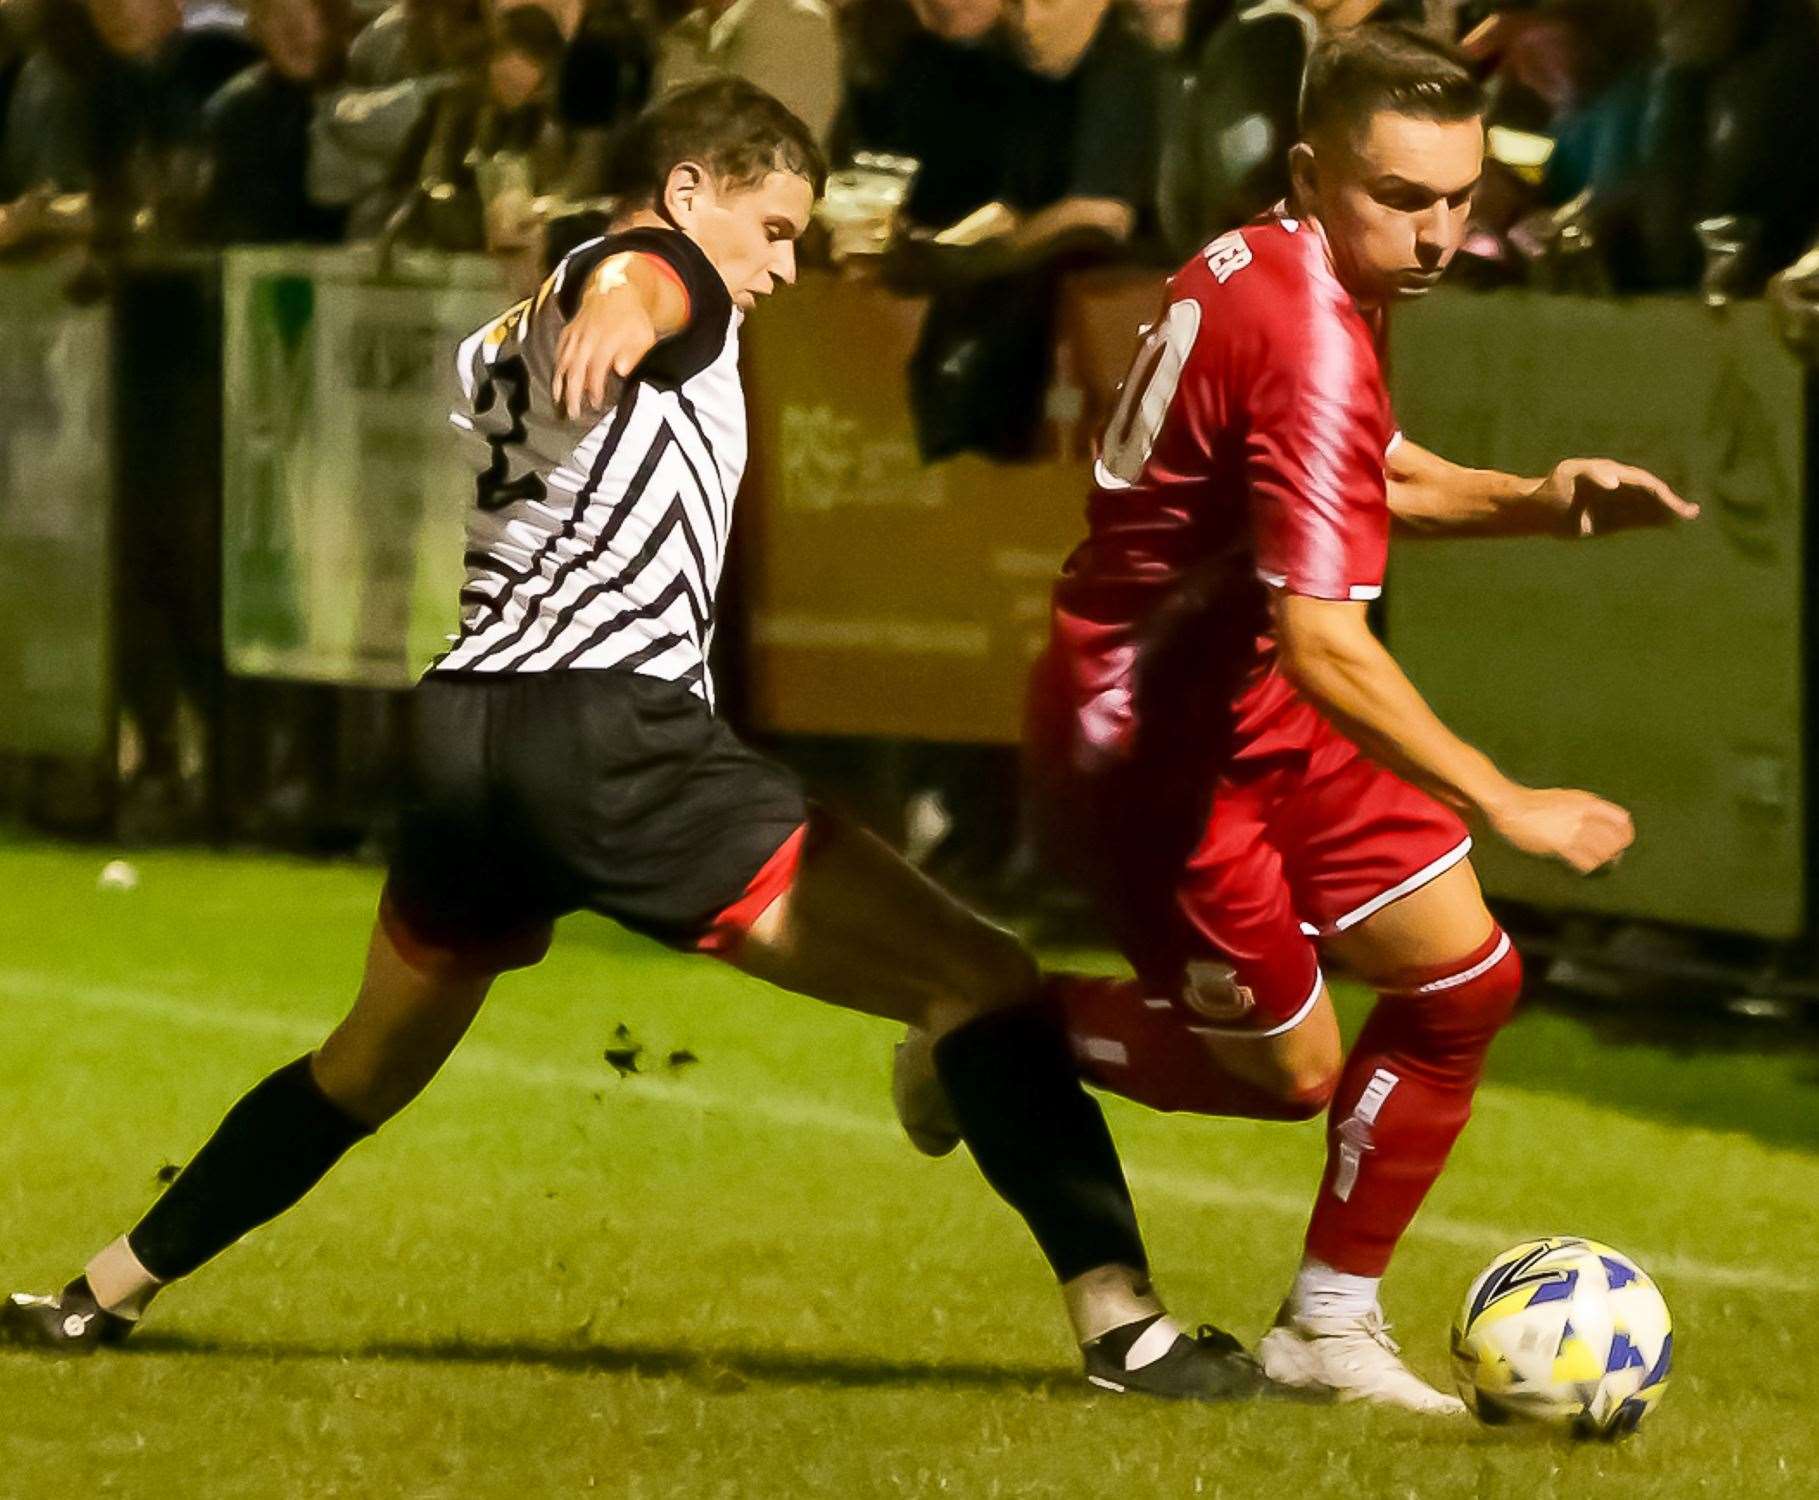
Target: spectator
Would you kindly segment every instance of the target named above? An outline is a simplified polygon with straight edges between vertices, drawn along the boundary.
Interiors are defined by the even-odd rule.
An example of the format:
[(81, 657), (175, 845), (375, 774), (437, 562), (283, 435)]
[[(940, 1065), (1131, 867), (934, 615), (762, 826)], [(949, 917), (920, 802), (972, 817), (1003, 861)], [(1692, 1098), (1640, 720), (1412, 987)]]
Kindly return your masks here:
[(1819, 155), (1810, 145), (1819, 135), (1819, 12), (1810, 0), (1655, 0), (1661, 28), (1662, 63), (1652, 87), (1643, 146), (1643, 189), (1633, 221), (1640, 247), (1634, 263), (1619, 265), (1620, 284), (1663, 287), (1690, 285), (1698, 277), (1701, 257), (1694, 225), (1701, 220), (1733, 215), (1743, 221), (1751, 247), (1748, 283), (1758, 286), (1766, 275), (1796, 259), (1819, 224)]
[(609, 130), (635, 114), (651, 95), (655, 61), (654, 38), (660, 29), (637, 0), (590, 0), (583, 11), (565, 55), (558, 91), (558, 113), (568, 128)]
[(351, 25), (345, 0), (251, 0), (249, 22), (266, 56), (226, 84), (208, 104), (203, 121), (208, 177), (197, 225), (200, 236), (216, 243), (331, 242), (341, 238), (345, 214), (310, 203), (306, 191), (309, 127), (318, 94), (337, 83), (344, 66)]
[(1187, 32), (1189, 13), (1188, 0), (1126, 0), (1133, 30), (1155, 53), (1164, 58), (1173, 58), (1183, 46)]
[(548, 9), (528, 3), (511, 6), (497, 15), (482, 74), (443, 90), (402, 150), (392, 181), (395, 208), (388, 233), (446, 250), (531, 250), (540, 218), (533, 201), (560, 185), (566, 167), (565, 142), (553, 108), (565, 43)]
[(855, 97), (851, 118), (871, 135), (857, 142), (914, 157), (922, 164), (905, 215), (924, 229), (893, 252), (893, 271), (902, 282), (937, 290), (910, 373), (921, 451), (929, 460), (970, 448), (1008, 459), (1029, 457), (1038, 440), (1052, 357), (1053, 274), (1065, 261), (1117, 252), (1137, 235), (1152, 197), (1160, 57), (1105, 0), (914, 0), (921, 31), (906, 41), (894, 67), (873, 67), (865, 76), (883, 80), (869, 96)]
[(655, 81), (656, 92), (717, 75), (739, 76), (771, 93), (801, 118), (824, 146), (829, 138), (842, 97), (842, 77), (838, 27), (825, 0), (705, 0), (662, 34), (657, 47)]
[(0, 0), (0, 120), (4, 120), (13, 89), (28, 52), (35, 27), (35, 0)]
[(1130, 13), (1101, 0), (1010, 0), (1006, 18), (1018, 54), (1034, 80), (1028, 120), (1013, 137), (1004, 197), (1019, 219), (1005, 239), (1005, 248), (1023, 260), (1037, 259), (1085, 234), (1123, 245), (1147, 224), (1155, 194), (1162, 56), (1140, 38)]
[[(20, 69), (8, 106), (0, 156), (0, 249), (48, 234), (94, 231), (106, 244), (125, 238), (139, 209), (167, 210), (181, 203), (192, 177), (187, 153), (194, 143), (204, 101), (252, 58), (245, 41), (226, 28), (210, 25), (184, 31), (179, 0), (45, 0), (38, 42)], [(50, 199), (57, 194), (86, 195), (60, 213), (50, 212)]]
[(1522, 86), (1547, 109), (1546, 131), (1555, 140), (1542, 183), (1542, 197), (1547, 204), (1563, 204), (1588, 189), (1600, 197), (1627, 190), (1638, 170), (1649, 74), (1654, 61), (1654, 29), (1646, 0), (1554, 0), (1533, 12), (1507, 13), (1513, 32), (1502, 54), (1499, 76)]
[(319, 206), (346, 210), (350, 237), (366, 239), (378, 233), (396, 202), (394, 179), (405, 147), (428, 113), (431, 102), (446, 89), (477, 73), (487, 44), (479, 0), (399, 0), (360, 31), (349, 52), (345, 85), (319, 99), (312, 119), (308, 166), (309, 198)]
[(852, 46), (851, 90), (845, 106), (852, 146), (900, 153), (921, 163), (905, 212), (917, 224), (939, 227), (958, 220), (998, 196), (1007, 170), (1001, 122), (1024, 79), (1004, 39), (1005, 0), (858, 0), (847, 26)]
[(1247, 0), (1237, 5), (1200, 5), (1190, 12), (1187, 43), (1165, 90), (1165, 137), (1161, 154), (1159, 208), (1163, 234), (1173, 258), (1186, 256), (1212, 236), (1251, 219), (1288, 194), (1287, 153), (1294, 142), (1301, 76), (1309, 51), (1323, 31), (1347, 29), (1372, 18), (1381, 0)]
[(1140, 39), (1127, 15), (1098, 0), (914, 0), (919, 29), (902, 42), (894, 60), (869, 64), (870, 76), (880, 80), (851, 101), (855, 144), (911, 156), (922, 164), (905, 211), (912, 222), (944, 231), (983, 209), (989, 247), (980, 264), (1030, 265), (1086, 235), (1118, 244), (1130, 240), (1150, 203), (1155, 156), (1158, 55)]
[(571, 139), (570, 197), (597, 197), (602, 194), (608, 135), (617, 125), (636, 114), (650, 96), (655, 62), (654, 38), (660, 29), (645, 11), (645, 0), (589, 0), (566, 50), (557, 92), (557, 115)]
[(584, 0), (513, 0), (509, 5), (489, 4), (489, 14), (495, 19), (507, 9), (533, 7), (545, 10), (556, 25), (557, 33), (565, 43), (577, 33), (586, 6)]

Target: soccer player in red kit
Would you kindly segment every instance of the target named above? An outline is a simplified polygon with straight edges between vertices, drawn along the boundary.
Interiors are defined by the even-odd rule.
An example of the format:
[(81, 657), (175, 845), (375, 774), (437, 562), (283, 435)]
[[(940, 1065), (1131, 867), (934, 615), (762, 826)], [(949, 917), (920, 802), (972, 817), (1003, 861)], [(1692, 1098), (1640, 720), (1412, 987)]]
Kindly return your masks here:
[[(1389, 303), (1431, 289), (1458, 246), (1483, 162), (1482, 96), (1471, 71), (1449, 48), (1408, 30), (1367, 26), (1321, 42), (1307, 68), (1290, 204), (1205, 246), (1175, 277), (1127, 379), (1097, 462), (1087, 538), (1070, 558), (1054, 592), (1051, 643), (1033, 679), (1028, 749), (1033, 790), (1055, 844), (1096, 892), (1138, 979), (1056, 985), (1076, 1057), (1088, 1081), (1160, 1108), (1279, 1120), (1329, 1113), (1328, 1155), (1299, 1275), (1258, 1356), (1275, 1381), (1426, 1411), (1463, 1410), (1401, 1363), (1378, 1308), (1377, 1282), (1466, 1120), (1487, 1048), (1519, 996), (1520, 960), (1484, 905), (1469, 860), (1468, 814), (1520, 849), (1589, 873), (1616, 860), (1633, 836), (1627, 813), (1586, 791), (1520, 787), (1441, 724), (1369, 629), (1365, 611), (1380, 591), (1392, 526), (1434, 534), (1585, 536), (1697, 514), (1652, 475), (1602, 460), (1569, 460), (1539, 481), (1457, 467), (1401, 438), (1381, 369)], [(1383, 998), (1344, 1059), (1322, 958), (1373, 984)], [(899, 1055), (898, 1108), (917, 1139), (912, 1048)]]

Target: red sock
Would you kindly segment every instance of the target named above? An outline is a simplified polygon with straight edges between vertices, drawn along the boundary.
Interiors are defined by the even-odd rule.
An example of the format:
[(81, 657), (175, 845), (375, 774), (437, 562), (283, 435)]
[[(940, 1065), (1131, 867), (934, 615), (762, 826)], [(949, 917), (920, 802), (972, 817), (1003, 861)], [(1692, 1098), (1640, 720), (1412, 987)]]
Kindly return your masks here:
[(1521, 963), (1507, 936), (1498, 928), (1479, 950), (1454, 963), (1406, 975), (1383, 994), (1351, 1051), (1329, 1112), (1328, 1161), (1308, 1231), (1307, 1254), (1335, 1270), (1359, 1276), (1380, 1276), (1466, 1123), (1489, 1045), (1512, 1011), (1520, 991)]
[(1184, 1014), (1170, 1001), (1150, 995), (1138, 981), (1053, 974), (1047, 978), (1048, 990), (1063, 1010), (1069, 1042), (1084, 1079), (1092, 1085), (1160, 1110), (1266, 1120), (1305, 1120), (1319, 1113), (1325, 1098), (1284, 1099), (1223, 1072), (1201, 1041), (1188, 1030)]

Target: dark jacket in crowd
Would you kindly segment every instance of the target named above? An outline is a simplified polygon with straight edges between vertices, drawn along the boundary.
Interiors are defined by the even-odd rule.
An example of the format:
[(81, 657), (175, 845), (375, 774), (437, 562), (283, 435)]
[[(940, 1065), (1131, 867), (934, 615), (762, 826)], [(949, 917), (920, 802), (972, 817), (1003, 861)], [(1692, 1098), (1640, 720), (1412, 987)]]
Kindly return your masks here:
[(917, 29), (901, 40), (891, 65), (879, 68), (876, 85), (855, 87), (848, 102), (847, 135), (856, 147), (910, 155), (922, 164), (906, 209), (913, 221), (933, 227), (950, 223), (994, 199), (1027, 213), (1074, 195), (1129, 201), (1142, 215), (1153, 197), (1160, 63), (1114, 14), (1109, 16), (1076, 68), (1062, 80), (1038, 76), (1018, 61), (1007, 38), (995, 34), (974, 45), (949, 42)]
[(168, 153), (195, 142), (206, 101), (233, 75), (256, 60), (256, 51), (244, 37), (226, 29), (179, 30), (150, 60), (125, 59), (108, 50), (80, 5), (55, 5), (47, 13), (43, 40), (24, 64), (14, 85), (0, 139), (0, 197), (9, 199), (36, 188), (94, 192), (102, 216), (168, 186)]
[(312, 204), (306, 194), (309, 131), (316, 93), (309, 84), (284, 77), (268, 63), (259, 63), (235, 76), (210, 100), (203, 118), (203, 137), (209, 160), (208, 179), (197, 222), (198, 237), (217, 243), (335, 242), (341, 238), (346, 213)]

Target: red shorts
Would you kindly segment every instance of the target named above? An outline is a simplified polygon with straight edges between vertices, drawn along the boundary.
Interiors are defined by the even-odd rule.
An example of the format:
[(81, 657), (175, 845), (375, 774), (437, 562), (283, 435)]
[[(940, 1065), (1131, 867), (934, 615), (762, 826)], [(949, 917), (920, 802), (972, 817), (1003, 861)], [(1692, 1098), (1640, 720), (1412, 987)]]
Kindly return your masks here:
[(1323, 985), (1317, 942), (1352, 927), (1466, 859), (1472, 844), (1464, 823), (1451, 810), (1368, 759), (1307, 703), (1295, 701), (1272, 725), (1270, 753), (1248, 759), (1242, 748), (1216, 765), (1183, 775), (1179, 754), (1167, 766), (1136, 759), (1086, 771), (1065, 752), (1070, 737), (1032, 734), (1030, 768), (1041, 831), (1051, 852), (1094, 893), (1126, 956), (1152, 993), (1184, 1004), (1200, 1030), (1264, 1036), (1291, 1029), (1311, 1011)]

